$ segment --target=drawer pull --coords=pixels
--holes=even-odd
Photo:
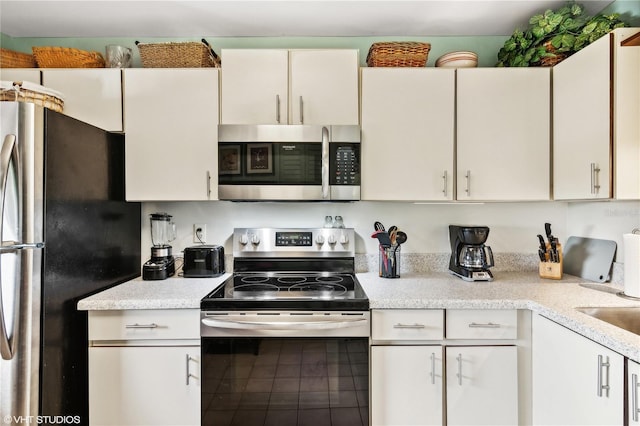
[[[597,393],[598,397],[604,397],[608,398],[610,387],[609,385],[610,363],[608,355],[605,362],[605,357],[598,355],[598,363],[597,386]],[[604,378],[602,373],[603,367],[607,370],[606,371]],[[605,384],[603,379],[606,379],[606,384]]]
[[[468,325],[469,328],[500,328],[501,326],[500,324],[496,324],[491,322],[487,323],[477,323],[473,322]]]
[[[158,327],[158,325],[154,323],[148,324],[140,324],[136,323],[134,324],[129,324],[125,325],[125,328],[130,329],[153,329]]]
[[[426,326],[423,324],[416,324],[418,323],[412,324],[404,324],[398,323],[393,326],[393,328],[402,329],[424,329]]]

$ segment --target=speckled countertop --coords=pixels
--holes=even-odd
[[[561,281],[540,279],[537,272],[529,271],[510,272],[505,270],[497,273],[494,281],[469,283],[442,271],[405,272],[399,279],[383,279],[373,272],[358,273],[358,278],[369,298],[371,309],[527,309],[544,316],[635,361],[640,362],[640,336],[636,335],[575,310],[576,307],[631,306],[640,307],[640,302],[621,298],[614,293],[618,290],[609,284],[601,285],[566,275]],[[202,298],[224,281],[230,274],[214,278],[172,278],[162,281],[144,281],[138,278],[81,300],[78,304],[79,310],[168,309],[198,309]]]
[[[78,301],[77,310],[113,310],[136,309],[199,309],[201,299],[223,282],[231,274],[227,273],[219,277],[211,278],[192,278],[172,277],[166,280],[150,281],[144,281],[140,277]]]

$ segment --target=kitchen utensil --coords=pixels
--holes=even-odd
[[[377,238],[379,242],[380,246],[384,247],[384,248],[393,246],[392,245],[392,244],[388,233],[384,231],[377,231],[372,234],[371,238]]]
[[[610,273],[617,246],[615,241],[582,237],[570,236],[564,247],[564,272],[568,274],[578,276],[592,281],[601,282],[605,282],[610,279]]]
[[[374,223],[374,229],[377,231],[385,231],[385,228],[381,222],[377,221],[375,222]]]

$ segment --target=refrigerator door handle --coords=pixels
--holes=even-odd
[[[0,247],[0,254],[6,252],[14,252],[18,250],[27,249],[39,249],[44,248],[45,244],[44,242],[32,243],[20,243],[12,241],[7,242],[3,241]]]
[[[13,160],[16,167],[20,167],[19,163],[18,148],[16,141],[16,135],[9,134],[5,136],[0,153],[0,238],[4,224],[4,213],[6,194],[6,187],[8,179],[10,163]],[[2,278],[0,274],[0,355],[3,359],[8,360],[12,359],[14,355],[13,345],[8,336],[2,297]]]

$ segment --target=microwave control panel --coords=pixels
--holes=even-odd
[[[332,164],[334,168],[331,172],[332,179],[331,184],[334,185],[360,185],[360,144],[348,144],[346,145],[340,145],[335,148],[335,152],[331,153],[333,160]]]

